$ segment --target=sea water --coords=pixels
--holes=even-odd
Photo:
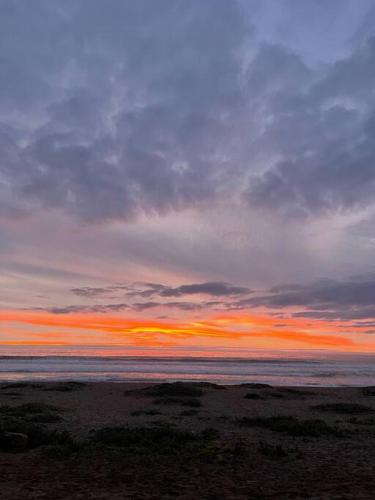
[[[30,380],[49,381],[66,380],[89,381],[176,381],[180,380],[205,381],[227,384],[236,384],[248,382],[261,382],[275,385],[306,386],[356,386],[375,385],[375,355],[359,355],[301,352],[250,352],[224,357],[222,353],[199,355],[195,352],[177,356],[151,352],[140,355],[121,348],[62,348],[56,347],[30,348],[22,347],[0,347],[0,381],[17,381]]]

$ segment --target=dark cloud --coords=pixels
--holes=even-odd
[[[374,196],[374,128],[375,40],[371,38],[340,60],[313,66],[300,54],[277,43],[260,43],[257,34],[257,16],[262,9],[258,2],[242,2],[234,0],[162,0],[158,2],[109,0],[104,4],[99,0],[40,1],[36,4],[6,0],[0,4],[0,68],[4,76],[0,91],[0,156],[0,210],[3,217],[17,216],[44,209],[56,209],[89,221],[117,219],[132,220],[140,214],[161,214],[222,199],[237,199],[241,196],[252,206],[266,207],[291,215],[361,208],[373,203]],[[285,6],[304,27],[309,12],[319,13],[326,8],[330,19],[343,10],[339,2],[290,9],[287,1]],[[284,10],[274,6],[275,13]]]
[[[217,309],[222,309],[226,307],[226,303],[217,301],[205,302],[204,301],[200,302],[172,301],[165,302],[149,301],[144,302],[106,304],[74,305],[69,305],[60,307],[32,308],[35,311],[42,311],[57,314],[86,313],[103,313],[125,311],[136,311],[140,312],[155,308],[170,309],[175,309],[183,311],[191,311],[202,310],[210,308]]]
[[[98,305],[100,304],[88,305],[72,305],[59,307],[37,308],[32,309],[34,310],[40,310],[48,312],[55,314],[60,314],[83,313],[103,313],[123,311],[131,308],[127,304],[123,304],[106,304]]]
[[[167,288],[161,291],[160,295],[166,297],[177,297],[187,295],[201,294],[215,296],[228,296],[241,295],[248,294],[252,292],[249,288],[243,287],[234,286],[226,283],[218,282],[207,282],[205,283],[199,283],[186,285],[182,285],[178,287],[174,288]]]
[[[34,5],[10,0],[1,4],[0,29],[1,34],[0,59],[5,77],[0,92],[0,105],[5,125],[16,130],[0,140],[1,165],[0,175],[4,180],[4,197],[11,200],[3,209],[15,213],[46,208],[60,209],[88,220],[131,219],[140,213],[161,213],[190,206],[213,197],[226,177],[223,138],[234,138],[233,121],[242,104],[239,79],[241,71],[240,50],[251,31],[237,1],[224,0],[190,1],[161,0],[158,4],[144,0],[135,2],[111,0],[105,4],[97,0],[66,1],[63,6],[55,0]],[[26,114],[21,127],[16,120],[21,113]]]
[[[100,297],[107,294],[112,292],[113,291],[113,287],[106,287],[108,288],[100,287],[84,287],[80,288],[77,288],[71,289],[71,292],[81,297],[85,297],[89,298],[96,297]]]
[[[268,293],[245,299],[235,303],[236,308],[255,307],[265,307],[274,309],[298,307],[300,311],[292,314],[296,317],[305,317],[332,320],[350,320],[375,318],[375,277],[370,275],[369,277],[357,277],[347,281],[323,280],[306,286],[296,285],[290,285],[272,288]]]
[[[284,318],[283,310],[295,317],[318,319],[348,321],[353,326],[366,326],[370,328],[375,325],[375,276],[369,272],[368,276],[359,275],[345,281],[326,279],[317,281],[311,284],[288,284],[275,286],[266,291],[252,291],[248,288],[217,282],[210,282],[172,287],[155,283],[120,284],[94,288],[87,287],[72,289],[74,293],[89,300],[115,299],[124,294],[128,296],[128,302],[84,304],[42,308],[46,311],[61,314],[80,312],[92,312],[101,313],[126,310],[140,312],[159,308],[164,310],[175,309],[182,311],[216,310],[220,311],[231,310],[246,310],[265,308],[272,310],[268,314],[276,318]],[[217,300],[202,300],[190,301],[169,299],[180,298],[190,295],[206,295],[217,298]],[[281,322],[274,326],[283,327],[285,323]],[[118,295],[112,294],[117,289]],[[143,300],[151,297],[153,300]]]
[[[155,296],[166,297],[180,297],[186,295],[207,295],[215,297],[229,297],[239,295],[245,295],[253,292],[249,288],[237,286],[222,282],[205,282],[183,285],[176,287],[172,287],[156,283],[134,283],[127,285],[112,285],[105,287],[83,287],[71,289],[71,292],[79,296],[89,298],[101,297],[110,295],[125,295],[130,298],[147,298]]]
[[[179,302],[174,301],[166,302],[157,302],[149,301],[151,302],[135,303],[132,306],[135,310],[140,311],[160,307],[164,309],[169,309],[169,308],[182,310],[183,311],[191,311],[203,309],[206,307],[207,303],[198,303],[181,301]]]
[[[264,132],[263,139],[278,149],[281,159],[259,176],[253,176],[246,195],[249,203],[279,211],[287,215],[301,215],[362,209],[373,204],[375,192],[375,170],[373,166],[375,159],[375,102],[372,90],[375,84],[375,38],[371,38],[350,56],[329,66],[326,71],[308,78],[302,78],[302,87],[298,89],[298,78],[294,76],[290,85],[275,91],[274,102],[268,98],[269,113],[274,111],[271,123]],[[280,52],[281,61],[287,57]]]

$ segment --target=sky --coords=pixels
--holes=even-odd
[[[118,345],[134,349],[169,349],[177,353],[191,348],[196,352],[245,352],[252,349],[375,352],[375,0],[121,0],[0,0],[0,347],[15,345],[37,346]]]

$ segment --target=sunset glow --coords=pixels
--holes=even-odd
[[[318,321],[314,322],[294,319],[284,319],[283,323],[270,317],[257,315],[251,316],[236,315],[214,316],[201,321],[177,321],[149,320],[123,317],[119,315],[81,314],[70,314],[62,315],[47,313],[34,313],[22,311],[3,311],[0,315],[1,328],[5,333],[1,341],[1,345],[63,345],[67,346],[92,345],[110,345],[148,347],[164,346],[177,348],[195,346],[217,348],[221,347],[250,349],[254,348],[275,349],[326,349],[336,351],[361,352],[375,352],[375,343],[370,341],[366,332],[366,327],[355,326],[349,334],[347,324]]]
[[[0,12],[0,61],[4,61],[4,82],[0,86],[0,349],[11,345],[100,346],[117,345],[133,349],[192,349],[198,355],[211,349],[246,353],[248,349],[375,353],[375,275],[373,266],[375,203],[375,112],[374,41],[371,0],[337,2],[250,0],[154,1],[69,2],[61,8],[54,2],[7,2]]]

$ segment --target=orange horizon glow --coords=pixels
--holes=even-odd
[[[297,318],[277,318],[263,314],[232,314],[220,315],[203,318],[199,321],[191,320],[168,320],[127,318],[117,314],[82,313],[58,314],[46,312],[14,311],[0,311],[0,324],[4,333],[0,340],[0,345],[76,346],[89,345],[111,346],[115,345],[147,347],[182,347],[187,345],[199,347],[206,347],[280,349],[325,349],[334,351],[357,352],[375,352],[375,342],[370,342],[364,326],[352,326],[342,322],[334,322]]]

